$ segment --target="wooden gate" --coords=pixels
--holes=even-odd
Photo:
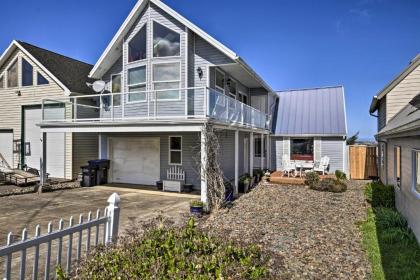
[[[349,151],[350,173],[350,179],[367,179],[378,176],[377,167],[377,146],[357,145],[349,146]]]

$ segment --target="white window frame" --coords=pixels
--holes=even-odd
[[[402,184],[402,147],[399,145],[394,145],[394,183],[397,188],[400,189]],[[400,172],[400,180],[398,185],[397,175],[398,171],[397,168],[398,164],[397,163],[399,160]],[[397,152],[396,154],[397,149],[398,147],[400,151],[399,158],[397,158]]]
[[[16,56],[7,66],[5,69],[5,74],[6,72],[5,78],[6,76],[5,85],[6,85],[5,88],[11,89],[20,88],[19,73],[19,56]],[[15,87],[11,87],[10,88],[8,79],[9,74],[8,72],[11,67],[16,61],[17,63],[17,86]]]
[[[238,92],[240,99],[239,101],[247,105],[250,105],[248,104],[243,102],[243,98],[241,97],[245,96],[247,99],[249,104],[249,98],[248,94],[247,94],[240,90],[238,90]]]
[[[227,95],[232,98],[236,100],[237,100],[238,86],[238,82],[234,79],[231,77],[228,78],[232,81],[230,82],[234,82],[236,86],[235,87],[235,93],[234,97],[230,91],[230,87],[231,86],[227,85],[228,94]]]
[[[112,94],[117,92],[113,92],[112,87],[113,89],[113,77],[119,75],[121,78],[120,86],[122,91],[117,93],[120,93],[120,105],[114,105],[115,102],[113,101],[112,103],[114,108],[116,108],[120,107],[122,102],[123,102],[123,93],[122,95],[123,89],[122,78],[122,74],[121,72],[119,73],[115,73],[110,75],[110,91]],[[111,96],[114,97],[114,95]]]
[[[141,64],[143,65],[137,65],[133,67],[128,68],[127,71],[127,87],[126,104],[144,103],[148,102],[148,95],[149,95],[147,91],[147,65],[145,64]],[[146,76],[145,78],[145,82],[141,83],[133,84],[129,84],[129,76],[128,72],[132,69],[140,68],[141,67],[145,67],[145,72]],[[143,93],[141,92],[130,92],[129,87],[132,86],[138,86],[140,85],[145,85],[145,89],[146,89],[144,93],[146,98],[143,100],[129,101],[129,97],[130,93]]]
[[[417,167],[418,169],[417,162],[417,153],[419,153],[420,155],[420,148],[418,149],[413,149],[412,152],[412,184],[411,188],[413,193],[416,197],[418,199],[420,199],[420,193],[416,188],[417,174]]]
[[[182,49],[182,36],[181,32],[179,32],[167,26],[167,25],[155,20],[152,20],[151,29],[151,57],[154,59],[162,59],[179,58],[181,57]],[[163,56],[165,57],[154,56],[154,24],[155,22],[180,35],[180,48],[179,55],[177,56]]]
[[[225,92],[226,76],[225,73],[217,68],[215,68],[214,82],[215,86],[215,90],[216,90],[222,93],[226,93]],[[216,80],[217,82],[216,74],[218,72],[223,75],[223,78],[224,86],[225,87],[221,88],[218,86],[217,85]]]
[[[181,62],[179,61],[158,61],[160,62],[156,62],[152,63],[151,75],[152,77],[151,81],[153,90],[153,94],[150,96],[151,101],[155,101],[155,93],[158,92],[162,92],[172,90],[178,90],[178,98],[166,99],[158,99],[156,100],[160,102],[173,101],[180,101],[181,99],[181,80],[182,82],[181,73]],[[154,66],[156,65],[169,64],[177,64],[175,63],[179,64],[179,80],[155,81],[157,82],[154,81]],[[179,82],[179,88],[177,89],[173,89],[155,90],[155,83],[177,83],[175,82]]]
[[[182,166],[183,162],[183,137],[179,135],[170,135],[168,138],[168,148],[169,152],[168,157],[168,164],[174,166]],[[181,140],[181,148],[180,150],[176,149],[171,149],[171,138],[180,138]],[[179,163],[172,163],[171,160],[171,153],[172,151],[176,152],[180,152],[181,153],[180,160],[181,158],[181,162]]]
[[[22,57],[21,57],[20,61],[21,67],[20,66],[21,70],[20,84],[22,88],[37,86],[37,80],[35,84],[34,78],[34,74],[35,70],[34,65],[31,64],[26,58]],[[30,65],[32,66],[32,85],[23,86],[23,62],[24,60]],[[19,72],[18,74],[18,79],[19,77]]]
[[[131,38],[128,39],[126,43],[127,51],[127,57],[126,59],[127,65],[130,65],[147,61],[148,57],[147,51],[148,47],[148,37],[147,22],[145,22],[138,30],[137,32],[133,34]],[[130,62],[129,61],[129,44],[133,39],[143,28],[144,26],[146,29],[146,57],[145,59],[137,60]]]

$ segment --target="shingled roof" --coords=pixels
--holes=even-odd
[[[92,79],[88,78],[89,73],[93,67],[93,65],[73,59],[45,49],[20,41],[16,41],[25,49],[40,63],[46,68],[72,92],[77,93],[95,93],[86,84],[86,82],[92,82]]]
[[[284,136],[345,136],[347,132],[344,91],[342,85],[335,87],[331,87],[295,90],[281,91],[277,93],[279,98],[277,117],[274,130],[275,135]]]

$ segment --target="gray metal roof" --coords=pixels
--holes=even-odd
[[[275,135],[288,135],[292,136],[305,135],[346,136],[347,130],[344,93],[344,89],[341,85],[335,87],[331,87],[282,91],[278,92],[279,100],[277,115],[274,131]]]

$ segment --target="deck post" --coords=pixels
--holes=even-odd
[[[235,169],[235,173],[234,190],[234,194],[235,198],[238,194],[239,172],[239,131],[237,130],[235,130]]]
[[[253,177],[253,169],[254,165],[253,167],[254,155],[254,136],[252,131],[250,134],[250,149],[249,151],[250,155],[249,159],[250,157],[250,176]]]
[[[266,136],[266,147],[267,151],[266,158],[266,168],[270,170],[271,170],[271,145],[270,136],[268,133]]]
[[[261,133],[260,150],[261,151],[260,158],[260,169],[263,170],[264,168],[264,135],[265,134]]]
[[[206,168],[207,170],[207,145],[206,140],[205,129],[203,126],[203,128],[200,134],[201,134],[201,153],[200,151],[201,160],[201,201],[205,203],[207,203],[207,179],[205,173]]]
[[[47,133],[45,132],[41,132],[40,138],[41,144],[40,163],[40,185],[43,186],[46,182],[46,178],[47,154]]]
[[[105,242],[108,243],[115,242],[118,235],[119,221],[120,208],[119,206],[120,202],[120,198],[118,194],[117,193],[113,193],[108,199],[107,201],[109,204],[107,208],[107,212],[108,220],[106,226],[106,231],[105,236],[106,234]]]

